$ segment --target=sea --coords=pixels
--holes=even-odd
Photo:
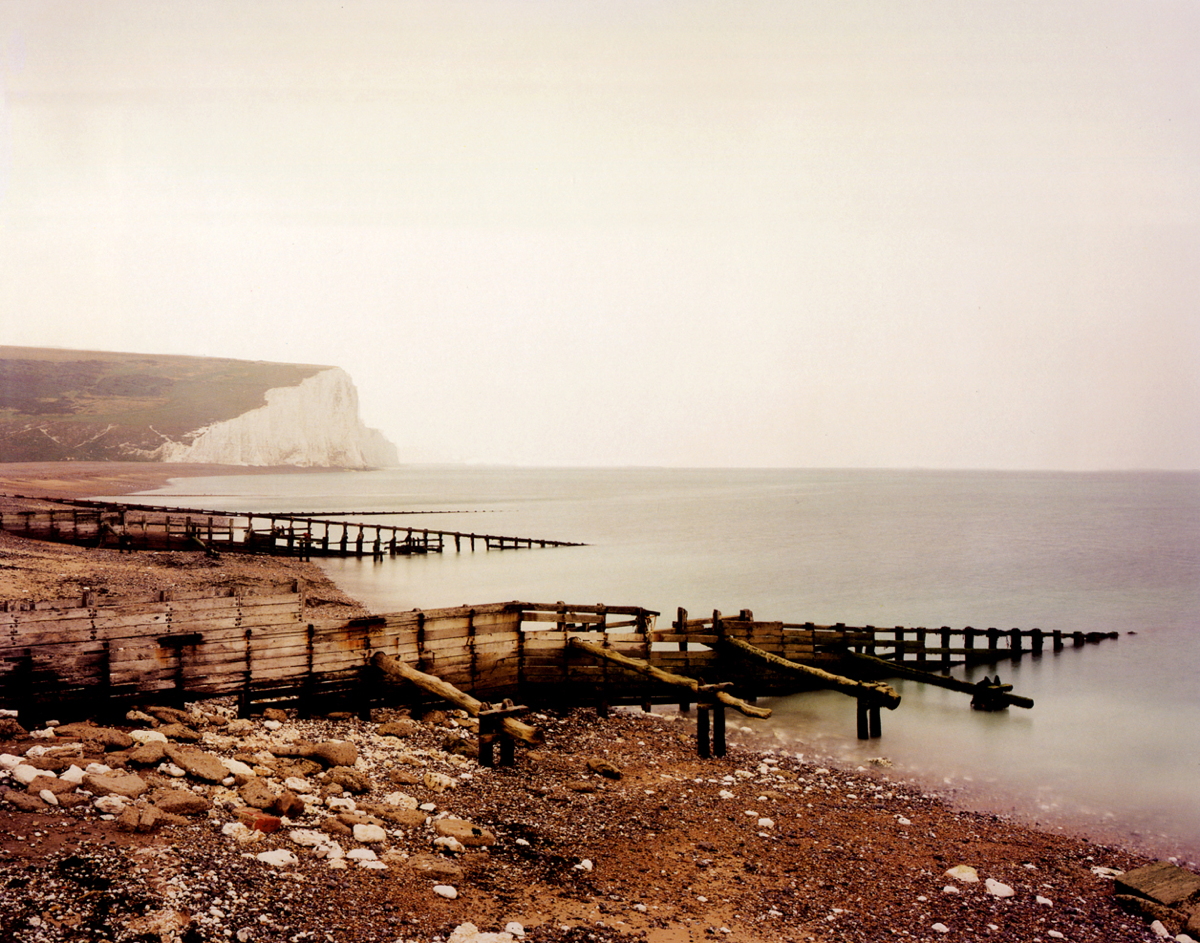
[[[733,736],[817,762],[883,768],[886,775],[913,781],[959,805],[1194,865],[1200,853],[1200,473],[601,468],[414,466],[374,471],[175,479],[144,503],[263,512],[392,512],[366,522],[579,542],[587,546],[497,551],[478,550],[384,559],[332,559],[319,564],[343,589],[378,613],[512,600],[642,606],[661,613],[657,624],[668,626],[680,606],[694,616],[751,609],[757,619],[849,625],[987,627],[1118,633],[1118,639],[951,673],[971,681],[997,673],[1036,706],[993,713],[971,711],[968,696],[902,679],[891,682],[903,698],[897,711],[883,711],[881,739],[857,741],[854,700],[831,691],[761,701],[775,712],[767,721],[732,716]]]

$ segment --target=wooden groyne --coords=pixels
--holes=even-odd
[[[639,607],[516,602],[394,613],[347,620],[306,620],[302,586],[285,584],[250,593],[213,592],[161,593],[151,597],[111,597],[91,592],[72,600],[5,603],[0,607],[0,706],[17,709],[28,722],[125,709],[134,702],[192,700],[236,694],[245,713],[264,702],[286,700],[314,706],[336,701],[367,714],[374,704],[427,700],[438,693],[428,684],[381,685],[380,668],[404,681],[402,665],[468,696],[498,725],[505,710],[494,705],[505,700],[545,704],[697,704],[706,754],[709,715],[723,750],[724,706],[731,705],[752,717],[770,714],[753,699],[817,688],[838,690],[857,700],[859,737],[880,736],[879,707],[896,708],[900,696],[878,676],[928,674],[914,665],[942,664],[949,648],[957,663],[1035,653],[1033,633],[994,633],[996,645],[954,647],[938,632],[756,621],[750,611],[691,620],[683,609],[669,628],[656,629],[656,612]],[[1022,699],[990,680],[1002,706]],[[1080,637],[1079,644],[1109,636],[1094,633]]]
[[[548,539],[403,526],[317,517],[73,500],[67,508],[0,512],[0,529],[27,538],[130,551],[151,550],[203,550],[209,553],[236,552],[291,556],[309,559],[316,556],[371,557],[440,553],[451,545],[455,551],[502,550],[579,546],[584,544]],[[26,500],[44,502],[56,500],[13,495]]]

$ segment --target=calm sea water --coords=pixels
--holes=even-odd
[[[377,612],[512,600],[641,605],[661,612],[660,624],[669,623],[679,605],[695,614],[751,608],[758,618],[825,623],[1117,631],[1119,640],[999,665],[999,673],[1037,706],[994,714],[972,712],[966,696],[900,680],[901,708],[883,715],[883,739],[861,743],[855,738],[854,701],[826,691],[775,700],[772,720],[744,723],[789,751],[855,763],[886,756],[900,775],[928,783],[970,807],[992,810],[1156,853],[1200,859],[1200,474],[769,470],[541,469],[417,466],[376,472],[179,479],[152,498],[159,503],[256,511],[456,511],[460,514],[367,519],[379,522],[586,542],[587,547],[323,562],[332,579]],[[975,678],[991,668],[955,674]]]

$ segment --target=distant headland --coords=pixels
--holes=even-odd
[[[398,464],[396,447],[379,431],[365,426],[359,417],[357,392],[349,375],[338,367],[215,358],[0,346],[0,462],[103,461],[348,468],[386,467]]]

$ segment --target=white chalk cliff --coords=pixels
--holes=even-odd
[[[189,434],[187,442],[167,441],[151,454],[155,460],[174,463],[208,463],[257,466],[290,465],[316,467],[364,468],[395,466],[398,462],[396,447],[377,430],[364,426],[359,415],[357,390],[348,374],[338,367],[320,371],[294,386],[272,388],[265,393],[266,404],[229,420],[214,423]]]

